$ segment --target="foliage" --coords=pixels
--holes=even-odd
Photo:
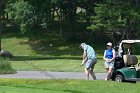
[[[95,8],[96,14],[97,15],[92,17],[93,22],[91,26],[89,27],[88,28],[88,29],[92,29],[94,31],[104,31],[114,33],[119,33],[123,34],[124,32],[125,36],[123,39],[132,39],[137,37],[135,36],[139,37],[137,36],[139,32],[140,26],[139,21],[140,23],[140,13],[139,9],[140,7],[139,3],[137,6],[136,2],[133,1],[135,0],[104,0],[104,2],[100,4],[97,4],[97,7]]]
[[[12,18],[20,24],[20,28],[22,32],[24,32],[30,28],[30,27],[34,22],[35,16],[32,14],[34,14],[33,11],[33,7],[32,6],[28,4],[29,3],[23,0],[18,0],[14,2],[10,2],[9,0],[9,3],[7,5],[6,12],[8,12],[10,17],[11,18]]]
[[[0,74],[12,74],[17,72],[13,69],[12,68],[10,63],[8,59],[2,58],[0,58]]]
[[[57,24],[56,23],[57,20],[59,26],[60,34],[63,34],[63,30],[62,28],[63,24],[67,24],[67,28],[69,25],[70,27],[71,28],[69,32],[74,33],[75,33],[77,20],[79,12],[77,14],[77,7],[81,7],[81,9],[88,10],[84,12],[85,14],[86,15],[81,17],[85,17],[85,20],[89,22],[88,20],[91,20],[86,16],[90,16],[92,13],[93,15],[92,10],[94,13],[93,7],[92,5],[94,4],[93,0],[86,1],[86,0],[50,0],[8,0],[6,11],[9,17],[7,18],[12,19],[13,19],[20,24],[20,26],[21,30],[25,31],[29,31],[30,27],[39,27],[44,29],[48,28],[51,29],[51,25]],[[86,13],[87,12],[89,13]]]
[[[100,37],[104,36],[103,39],[105,38],[107,39],[105,42],[109,40],[106,38],[106,34],[112,37],[114,36],[117,40],[115,41],[121,40],[121,36],[124,39],[137,39],[140,35],[140,30],[139,32],[140,26],[140,9],[139,11],[140,6],[140,2],[137,0],[84,0],[7,0],[6,4],[7,6],[5,12],[6,10],[5,16],[7,16],[7,22],[10,20],[14,21],[19,25],[22,32],[32,32],[31,34],[38,30],[39,31],[45,33],[51,33],[55,33],[55,36],[64,36],[63,41],[66,37],[66,40],[76,41],[84,42],[82,41],[93,43],[93,38],[98,42],[99,38],[95,39],[95,37]],[[91,30],[93,31],[88,31]]]

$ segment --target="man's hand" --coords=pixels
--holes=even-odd
[[[85,64],[85,60],[82,60],[81,66],[83,66]]]
[[[113,61],[110,59],[106,59],[106,63],[107,62],[109,63]]]
[[[81,66],[82,66],[86,63],[87,59],[83,59],[85,60],[82,60]]]
[[[106,62],[110,62],[110,59],[105,59]]]

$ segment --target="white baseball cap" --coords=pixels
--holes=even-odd
[[[80,46],[80,48],[83,48],[85,44],[86,46],[86,43],[81,43]]]
[[[108,41],[107,46],[112,46],[112,44],[113,43],[109,42]]]

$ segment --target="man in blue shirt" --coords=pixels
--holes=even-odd
[[[90,73],[92,77],[95,81],[96,79],[96,77],[94,72],[93,71],[95,65],[97,61],[96,55],[94,49],[90,46],[84,43],[81,43],[80,48],[84,50],[83,55],[83,60],[81,64],[81,66],[85,64],[85,76],[88,81],[89,79],[89,75]]]

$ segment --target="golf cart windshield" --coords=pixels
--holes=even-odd
[[[137,43],[139,43],[140,45],[140,40],[121,40],[123,41],[119,44],[118,55],[119,57],[123,57],[122,56],[124,52],[124,48],[126,48],[130,49],[132,45],[132,44]]]
[[[140,40],[124,40],[120,43],[125,44],[123,43],[127,44],[140,43]]]

